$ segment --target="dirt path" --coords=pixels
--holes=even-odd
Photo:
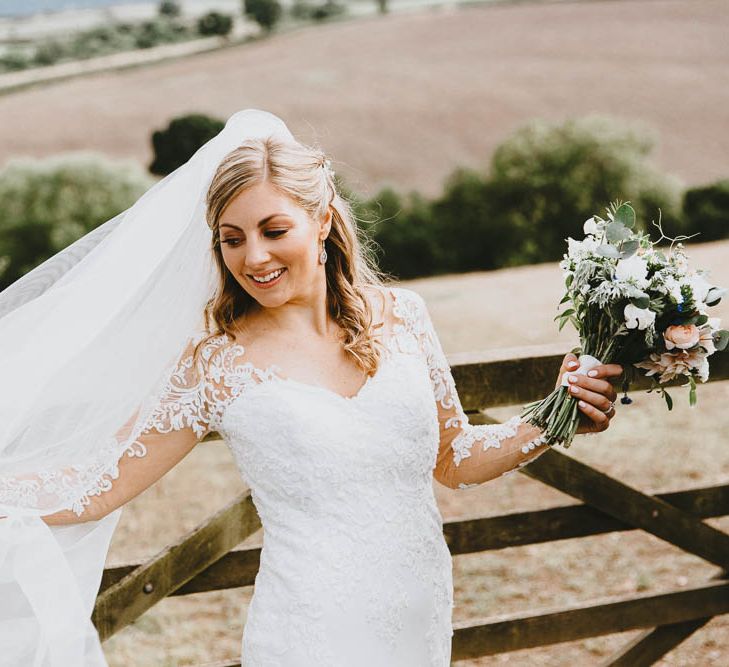
[[[402,190],[417,189],[431,195],[439,192],[444,178],[457,165],[486,166],[494,148],[512,130],[535,115],[555,120],[600,111],[625,119],[645,121],[659,133],[655,161],[693,185],[729,175],[729,46],[724,38],[729,28],[729,10],[724,0],[619,0],[615,1],[479,7],[368,18],[282,35],[261,42],[148,67],[88,77],[0,97],[0,165],[15,154],[46,155],[66,150],[95,149],[117,157],[134,157],[147,165],[151,158],[149,135],[175,115],[196,110],[225,118],[240,108],[257,107],[277,112],[303,141],[318,141],[332,154],[337,170],[358,190],[371,194],[387,182]]]

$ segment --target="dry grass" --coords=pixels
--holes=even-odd
[[[715,568],[655,538],[639,533],[621,533],[456,557],[454,563],[456,607],[453,620],[528,610],[610,596],[685,586],[708,578]],[[698,409],[689,409],[686,395],[675,391],[676,407],[669,413],[657,395],[636,393],[631,407],[622,406],[609,431],[589,439],[578,438],[567,453],[639,489],[652,492],[728,482],[729,454],[724,434],[729,432],[729,382],[700,385]],[[537,266],[402,282],[425,296],[446,352],[549,343],[562,339],[567,350],[576,341],[566,330],[556,337],[552,315],[561,294],[560,272],[553,263]],[[137,667],[193,665],[239,655],[245,614],[252,592],[250,588],[166,600],[104,645],[111,667]],[[109,563],[149,555],[188,530],[244,488],[227,449],[222,441],[202,444],[161,481],[126,507],[110,551]],[[453,491],[436,484],[437,498],[444,518],[489,515],[564,504],[572,499],[521,475],[513,475],[467,491]],[[460,663],[472,667],[499,664],[560,667],[595,664],[634,633],[626,633]],[[723,665],[729,653],[729,619],[725,616],[710,623],[662,660],[660,665]],[[729,286],[729,266],[721,260],[728,255],[729,241],[691,247],[692,265],[710,269],[713,281]],[[494,416],[502,421],[517,411],[517,407],[492,410]],[[729,302],[715,309],[724,322],[729,322]],[[729,531],[729,517],[709,522]],[[252,536],[247,544],[260,544],[260,534]]]
[[[302,30],[252,44],[148,67],[98,75],[0,97],[0,164],[17,153],[43,156],[57,152],[93,149],[149,164],[152,155],[149,137],[173,116],[195,110],[224,118],[243,107],[259,107],[280,115],[301,140],[319,141],[334,158],[335,168],[355,189],[371,195],[384,183],[429,194],[439,194],[444,177],[459,165],[485,166],[495,146],[516,128],[537,115],[555,121],[592,112],[604,112],[626,120],[644,121],[658,132],[657,164],[693,185],[726,176],[729,147],[729,13],[725,0],[619,0],[613,1],[461,8],[368,18]]]

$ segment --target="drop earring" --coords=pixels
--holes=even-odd
[[[321,264],[325,264],[327,260],[327,254],[324,243],[324,241],[322,238],[322,247],[321,251],[319,255],[319,263]]]

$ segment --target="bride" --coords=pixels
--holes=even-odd
[[[515,417],[496,425],[470,425],[462,408],[449,367],[421,295],[387,282],[374,267],[345,199],[338,194],[328,160],[319,149],[297,143],[279,117],[250,108],[231,116],[223,131],[128,209],[35,269],[0,294],[0,368],[4,387],[0,416],[0,638],[0,665],[107,665],[90,618],[109,543],[123,506],[169,471],[208,433],[215,431],[226,441],[251,492],[264,529],[264,545],[242,641],[242,663],[248,667],[363,666],[444,667],[450,664],[453,594],[450,559],[431,479],[454,489],[470,488],[529,463],[547,449],[540,430]],[[609,380],[622,372],[620,365],[599,365],[593,378],[580,373],[575,355],[566,354],[556,382],[570,370],[583,419],[578,433],[603,431],[614,415],[616,393]],[[190,494],[205,492],[205,471],[200,471],[200,483]]]

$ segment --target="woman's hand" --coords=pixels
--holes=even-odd
[[[607,429],[611,420],[616,414],[614,404],[617,399],[617,391],[606,378],[620,376],[624,368],[618,364],[604,364],[596,367],[590,371],[591,376],[574,373],[569,374],[577,380],[569,382],[569,394],[578,400],[578,408],[582,413],[576,434],[601,432]],[[555,388],[561,386],[563,373],[578,370],[579,364],[576,355],[569,353],[564,358],[556,383]]]

